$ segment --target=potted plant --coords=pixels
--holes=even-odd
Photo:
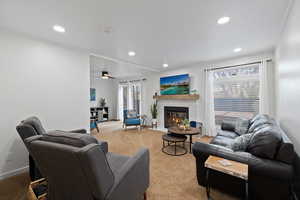
[[[152,104],[151,107],[152,122],[152,124],[157,124],[157,117],[158,113],[157,106],[157,101],[154,101],[156,102]]]
[[[105,107],[106,103],[105,98],[100,98],[99,103],[101,108],[102,106],[102,108]]]
[[[184,130],[189,130],[190,126],[189,120],[187,119],[185,119],[182,121]]]

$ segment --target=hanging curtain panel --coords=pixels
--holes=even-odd
[[[203,105],[203,111],[204,127],[203,125],[204,131],[204,135],[211,136],[216,136],[215,116],[214,103],[214,81],[213,72],[205,69],[203,72],[203,85],[202,83],[203,89],[203,96],[204,100]]]
[[[261,63],[260,67],[260,71],[259,75],[260,79],[260,93],[259,91],[260,103],[259,110],[260,114],[267,114],[273,117],[275,117],[275,75],[273,64],[272,62],[268,62],[264,60]]]

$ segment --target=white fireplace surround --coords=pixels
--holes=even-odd
[[[199,117],[199,112],[196,111],[199,110],[199,101],[187,100],[161,100],[159,101],[158,102],[158,129],[163,131],[167,132],[167,130],[168,129],[164,128],[164,108],[165,106],[176,107],[185,107],[189,108],[189,120],[192,121],[198,121]]]

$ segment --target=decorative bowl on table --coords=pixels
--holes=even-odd
[[[179,125],[178,128],[181,130],[187,131],[190,130],[190,126]]]

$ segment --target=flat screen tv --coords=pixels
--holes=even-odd
[[[190,78],[188,74],[181,74],[183,75],[178,75],[165,77],[161,77],[160,80],[160,91],[161,95],[176,95],[185,94],[189,94],[190,86]]]

